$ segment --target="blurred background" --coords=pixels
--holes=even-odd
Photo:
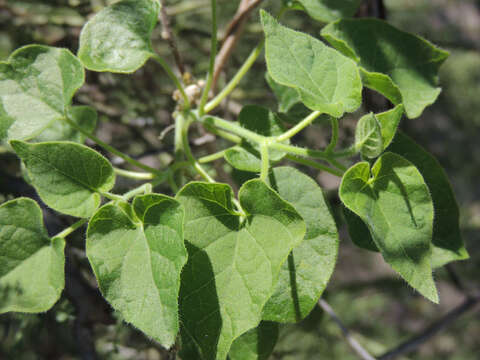
[[[471,259],[435,271],[441,301],[438,307],[418,295],[394,274],[378,255],[355,247],[349,239],[342,218],[337,195],[338,179],[330,175],[303,168],[325,188],[337,218],[340,231],[340,250],[337,266],[324,297],[356,339],[374,355],[380,355],[419,333],[464,302],[467,294],[480,289],[480,0],[364,0],[357,16],[385,17],[393,26],[422,36],[452,53],[439,72],[443,91],[436,103],[415,120],[402,119],[402,129],[438,158],[450,178],[460,206],[462,231]],[[161,360],[169,358],[170,354],[119,319],[99,295],[83,249],[83,231],[78,231],[69,239],[67,249],[66,288],[60,301],[47,313],[37,315],[5,314],[0,317],[0,360],[57,359]],[[172,161],[173,132],[164,131],[172,124],[171,114],[175,106],[172,96],[173,86],[161,68],[152,62],[131,76],[88,73],[86,83],[74,98],[75,103],[93,105],[99,113],[98,137],[153,167],[164,168]],[[85,21],[111,1],[99,0],[0,0],[0,60],[6,60],[12,51],[23,45],[37,43],[68,48],[76,52],[80,30]],[[272,359],[292,360],[313,359],[359,359],[351,350],[336,323],[317,307],[302,323],[282,327]],[[210,26],[209,0],[167,0],[167,12],[188,72],[197,80],[204,78],[208,65]],[[415,351],[398,359],[448,360],[478,360],[480,356],[480,308],[473,303],[470,308]],[[224,118],[234,119],[243,105],[255,103],[276,109],[276,102],[264,79],[265,65],[262,55],[250,72],[219,110]],[[17,157],[0,147],[0,203],[18,196],[37,197],[33,189],[23,180]],[[229,80],[262,36],[258,13],[254,10],[218,82],[218,90]],[[365,107],[341,120],[341,140],[345,146],[352,142],[356,121],[364,112],[383,109],[387,104],[379,95],[365,92]],[[197,127],[192,130],[192,146],[198,157],[224,148],[227,144]],[[323,25],[312,20],[304,13],[291,11],[285,15],[281,22],[317,37]],[[235,188],[251,174],[234,171],[222,161],[216,161],[210,170],[218,181],[228,182]],[[301,143],[318,149],[327,144],[330,130],[318,123],[296,138]],[[220,33],[235,14],[239,1],[218,0]],[[72,223],[72,219],[54,214],[50,209],[43,209],[49,233],[55,233]],[[173,65],[172,57],[158,25],[153,36],[154,48]],[[281,7],[281,0],[265,0],[261,6],[273,12]],[[115,190],[122,192],[133,185],[128,180],[119,179]],[[159,187],[157,191],[169,194],[171,189]],[[114,164],[121,165],[120,158],[110,158]]]

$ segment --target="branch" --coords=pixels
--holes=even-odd
[[[353,338],[350,332],[343,324],[334,311],[326,301],[321,298],[318,302],[319,306],[327,313],[338,326],[341,330],[345,338],[350,346],[359,357],[363,360],[376,360],[373,356],[369,354],[367,350],[362,347],[357,341],[357,340]]]
[[[242,0],[235,15],[227,27],[223,36],[222,46],[217,56],[215,64],[215,69],[213,79],[212,89],[215,89],[219,76],[222,70],[227,62],[243,31],[244,25],[249,15],[254,8],[260,4],[264,0]]]
[[[469,297],[461,304],[449,312],[442,318],[428,327],[419,334],[415,336],[379,357],[378,360],[387,360],[394,359],[400,356],[415,350],[426,342],[435,335],[455,321],[462,315],[480,303],[480,295],[479,295]]]
[[[170,20],[167,11],[165,0],[160,0],[161,5],[161,9],[160,16],[162,24],[163,29],[162,30],[162,38],[166,40],[171,50],[175,60],[175,62],[180,73],[183,76],[185,72],[184,64],[180,54],[172,31],[170,25]]]

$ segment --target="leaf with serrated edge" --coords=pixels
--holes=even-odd
[[[242,109],[238,117],[238,121],[239,125],[260,135],[268,137],[277,136],[283,133],[285,129],[279,117],[267,108],[255,105],[245,105]],[[244,140],[241,144],[225,151],[225,158],[227,162],[235,168],[240,170],[254,172],[260,172],[261,166],[261,159],[258,144]],[[269,161],[276,162],[282,159],[286,153],[281,151],[269,149]],[[284,143],[290,143],[287,139]]]
[[[355,147],[364,157],[369,158],[374,158],[380,155],[384,149],[383,144],[383,140],[381,130],[381,126],[375,115],[371,113],[360,118],[356,127],[355,138]]]
[[[84,83],[84,69],[78,59],[67,49],[61,49],[38,45],[29,45],[16,50],[10,57],[7,62],[0,62],[0,139],[13,140],[11,139],[25,140],[33,138],[55,122],[63,118],[74,94]]]
[[[352,17],[357,10],[362,0],[295,0],[293,1],[288,1],[287,4],[293,4],[293,9],[303,8],[308,15],[314,19],[323,22],[330,22],[341,18]]]
[[[26,166],[29,179],[43,201],[52,208],[60,212],[77,217],[90,217],[100,204],[101,197],[100,193],[108,191],[114,187],[115,175],[112,166],[109,161],[97,152],[83,145],[71,142],[49,142],[30,144],[19,141],[11,141],[10,144]]]
[[[65,121],[56,121],[40,133],[41,134],[32,140],[36,142],[59,141],[71,141],[81,143],[85,143],[86,136],[74,129]],[[71,120],[88,133],[93,133],[95,129],[97,121],[97,112],[92,107],[86,106],[72,106],[68,111],[68,115]]]
[[[403,103],[408,118],[416,118],[420,116],[424,109],[435,101],[441,91],[437,84],[437,77],[438,69],[448,56],[448,52],[437,48],[429,42],[419,37],[402,31],[381,20],[375,19],[342,19],[330,24],[323,28],[321,34],[331,45],[356,61],[361,66],[364,85],[381,93],[395,104]]]
[[[396,154],[388,152],[380,157],[373,166],[370,173],[370,165],[366,162],[361,162],[354,165],[344,174],[339,191],[340,197],[345,206],[362,218],[369,228],[375,243],[381,252],[385,260],[414,288],[431,301],[438,303],[438,295],[433,279],[430,259],[433,224],[433,205],[428,188],[422,176],[415,166],[407,160]]]
[[[292,204],[305,221],[307,229],[304,241],[293,250],[288,259],[284,264],[274,293],[265,306],[262,319],[280,322],[298,322],[307,316],[316,304],[324,290],[333,272],[338,252],[338,234],[335,222],[328,206],[321,188],[310,177],[291,167],[278,167],[273,169],[269,177],[269,182],[282,198]]]
[[[64,287],[64,240],[60,238],[50,239],[44,227],[41,210],[35,201],[27,198],[19,198],[0,205],[0,288],[1,292],[0,301],[0,314],[12,311],[18,312],[33,313],[43,312],[49,310],[59,298]]]
[[[101,292],[114,309],[120,313],[124,319],[167,348],[173,345],[179,328],[178,317],[178,295],[180,284],[180,272],[188,258],[183,239],[183,225],[184,211],[180,204],[172,198],[157,194],[149,194],[134,198],[133,207],[128,204],[108,204],[99,209],[92,218],[88,226],[86,250],[88,258],[98,281]]]
[[[461,234],[459,220],[459,211],[457,202],[446,173],[435,158],[419,145],[406,135],[402,133],[398,133],[388,150],[398,154],[404,157],[415,165],[422,174],[429,189],[433,201],[435,213],[434,221],[433,238],[432,267],[440,267],[452,261],[466,259],[470,256],[465,248]]]
[[[281,25],[270,15],[262,10],[261,17],[266,39],[266,52],[265,56],[269,74],[277,83],[297,89],[305,105],[311,109],[320,111],[339,118],[346,112],[353,112],[360,106],[362,86],[360,75],[355,62],[311,36],[287,28]]]
[[[282,199],[261,180],[255,179],[246,182],[239,191],[239,201],[247,216],[244,220],[232,208],[232,190],[228,185],[203,183],[196,182],[188,184],[177,194],[177,199],[183,204],[186,211],[185,224],[185,237],[189,260],[182,273],[182,282],[180,294],[180,311],[182,326],[182,341],[196,343],[200,358],[207,360],[225,360],[233,340],[259,324],[264,305],[274,291],[281,267],[293,247],[299,245],[305,234],[305,223],[293,207]]]
[[[123,0],[106,7],[87,22],[81,33],[78,56],[86,68],[90,70],[102,72],[132,73],[142,66],[154,53],[150,40],[151,34],[157,22],[160,6],[158,0]]]
[[[262,321],[257,327],[248,331],[234,341],[231,348],[228,356],[230,360],[267,360],[273,352],[276,343],[278,339],[279,331],[279,327],[278,323]]]

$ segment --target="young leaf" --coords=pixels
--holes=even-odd
[[[439,267],[444,265],[452,261],[466,259],[469,257],[467,251],[464,246],[459,224],[459,210],[455,197],[448,179],[443,169],[435,158],[405,134],[398,133],[388,150],[398,154],[404,157],[415,165],[422,174],[429,189],[433,201],[435,214],[433,232],[433,239],[432,266]]]
[[[107,192],[114,186],[115,178],[113,168],[109,161],[94,150],[80,144],[69,142],[50,142],[31,144],[19,141],[11,141],[10,144],[26,166],[29,179],[41,198],[47,205],[60,212],[77,217],[90,217],[100,204],[101,192]]]
[[[366,162],[357,163],[344,174],[339,191],[340,197],[345,206],[362,218],[369,228],[375,243],[386,261],[414,288],[433,302],[438,302],[438,296],[433,279],[430,259],[431,255],[431,244],[433,225],[433,205],[428,188],[420,173],[412,163],[397,154],[388,152],[382,155],[373,166],[370,173],[370,165]]]
[[[321,189],[310,177],[293,168],[287,167],[280,167],[273,169],[268,181],[282,198],[292,204],[305,221],[307,229],[304,240],[301,244],[294,248],[288,259],[284,264],[274,293],[265,306],[262,319],[280,322],[297,322],[306,317],[314,307],[323,292],[334,269],[338,252],[338,234],[335,222],[331,214]]]
[[[381,126],[381,134],[383,141],[383,149],[387,148],[395,136],[399,124],[403,114],[404,114],[404,108],[402,104],[400,104],[390,110],[375,115],[377,119]]]
[[[403,103],[408,117],[413,118],[420,116],[424,109],[435,101],[441,90],[437,85],[437,75],[439,67],[448,58],[448,53],[435,47],[429,42],[421,38],[399,30],[385,22],[377,19],[342,19],[330,24],[323,28],[321,34],[331,45],[356,61],[361,66],[364,85],[381,93],[395,104]]]
[[[279,324],[272,322],[268,322],[262,321],[257,327],[248,331],[234,341],[228,355],[230,360],[267,360],[272,353],[278,339],[279,331]]]
[[[356,127],[355,138],[355,147],[364,157],[369,158],[375,158],[379,156],[382,152],[384,147],[383,144],[383,140],[381,130],[381,126],[375,115],[371,113],[360,118]]]
[[[101,292],[114,309],[120,313],[124,319],[167,348],[173,345],[179,328],[178,315],[178,296],[180,284],[180,273],[187,259],[187,255],[183,239],[183,209],[177,201],[162,195],[150,194],[134,198],[133,207],[128,204],[108,204],[99,209],[92,218],[88,227],[86,249],[88,258],[98,281]]]
[[[64,240],[60,238],[50,239],[43,225],[42,214],[41,210],[35,201],[27,198],[19,198],[5,203],[0,206],[0,288],[1,292],[0,301],[0,314],[11,311],[31,313],[43,312],[49,310],[59,298],[64,287]]]
[[[47,128],[38,136],[34,138],[34,142],[59,141],[71,141],[81,143],[85,143],[85,136],[74,129],[65,121],[56,121]],[[67,110],[69,118],[79,126],[89,133],[93,133],[95,129],[97,121],[97,112],[92,107],[86,106],[74,106]]]
[[[69,50],[37,45],[30,45],[21,48],[14,52],[6,62],[0,62],[0,140],[4,139],[9,140],[13,139],[24,140],[33,138],[56,121],[63,118],[74,94],[82,85],[84,81],[84,69],[80,62]]]
[[[287,5],[295,9],[303,9],[311,17],[316,20],[327,23],[341,18],[352,17],[357,10],[362,0],[294,0],[292,1],[287,1]]]
[[[78,56],[86,68],[90,70],[102,72],[132,73],[142,66],[155,53],[152,49],[150,38],[158,18],[160,7],[158,0],[122,0],[105,8],[88,21],[81,32]]]
[[[312,110],[317,110],[336,117],[340,117],[346,112],[353,112],[360,106],[362,86],[359,72],[357,66],[353,61],[309,35],[294,31],[282,26],[270,15],[264,11],[261,11],[262,22],[266,38],[266,59],[268,72],[276,83],[297,89],[304,104]]]
[[[245,183],[239,191],[239,201],[246,215],[244,220],[232,208],[232,189],[227,185],[194,182],[186,185],[177,195],[177,199],[183,204],[186,211],[185,224],[185,237],[189,260],[182,273],[182,282],[180,296],[180,311],[182,322],[182,335],[183,341],[196,344],[199,355],[193,359],[214,360],[225,360],[232,342],[241,335],[259,324],[263,307],[275,289],[281,267],[293,247],[299,245],[305,234],[305,224],[301,217],[291,205],[283,200],[261,180],[255,179]],[[182,358],[189,359],[185,354]]]
[[[284,132],[284,128],[279,118],[272,112],[266,108],[255,105],[248,105],[243,107],[238,117],[238,121],[241,126],[258,134],[265,136],[278,136]],[[242,144],[226,151],[225,158],[234,168],[245,171],[259,172],[261,168],[261,159],[258,144],[243,140]],[[269,150],[269,159],[273,162],[279,161],[285,156],[284,152],[276,150]]]

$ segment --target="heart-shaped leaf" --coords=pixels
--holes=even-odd
[[[427,298],[434,302],[438,302],[438,296],[432,275],[431,260],[431,245],[433,225],[433,203],[427,186],[422,176],[415,166],[407,160],[396,154],[387,152],[378,159],[371,169],[367,162],[357,163],[344,174],[339,191],[340,197],[345,206],[359,216],[367,225],[374,241],[386,261],[414,288]]]
[[[437,77],[438,69],[448,56],[447,52],[437,48],[429,42],[421,38],[399,30],[387,23],[377,19],[342,19],[330,24],[323,28],[321,34],[331,45],[356,61],[361,66],[364,85],[381,93],[395,104],[403,103],[408,117],[413,118],[420,116],[424,109],[435,101],[441,91],[437,84]]]
[[[151,34],[157,22],[160,6],[158,0],[122,0],[105,8],[88,21],[84,27],[80,36],[80,42],[78,56],[87,69],[100,72],[132,73],[144,65],[149,58],[154,55],[150,40]]]
[[[231,348],[228,356],[230,360],[268,360],[273,351],[278,338],[279,332],[279,325],[273,322],[263,321],[257,327],[248,331],[234,341]]]
[[[295,209],[262,181],[255,179],[245,183],[239,191],[239,201],[246,215],[245,219],[235,211],[232,205],[232,190],[228,185],[203,183],[189,183],[177,195],[177,199],[183,204],[186,211],[185,224],[185,237],[189,260],[182,273],[182,280],[180,300],[180,311],[182,322],[182,344],[191,349],[191,344],[195,345],[199,356],[183,355],[184,359],[224,360],[227,356],[232,342],[241,335],[259,324],[263,307],[274,291],[281,268],[292,248],[300,244],[305,234],[305,223]]]
[[[80,217],[90,217],[100,204],[101,193],[109,191],[114,186],[115,176],[112,166],[109,161],[97,152],[83,145],[71,142],[48,142],[33,144],[17,141],[10,141],[11,145],[17,154],[25,164],[30,182],[34,186],[42,200],[49,206],[58,211],[70,215]]]
[[[362,86],[359,70],[353,61],[309,35],[292,30],[280,25],[273,17],[264,11],[261,11],[261,17],[266,39],[266,59],[268,71],[274,81],[280,84],[294,88],[298,91],[304,104],[312,110],[317,110],[335,117],[340,117],[346,112],[353,112],[360,106]]]
[[[178,295],[180,284],[180,273],[187,259],[187,255],[183,239],[183,223],[184,213],[180,204],[173,199],[159,194],[150,194],[134,198],[133,207],[128,204],[108,204],[99,209],[92,218],[88,226],[86,250],[88,258],[98,281],[101,292],[114,309],[119,312],[126,321],[132,324],[167,348],[173,345],[179,328],[178,315]]]
[[[43,225],[42,214],[41,210],[35,201],[27,198],[19,198],[0,205],[0,314],[11,311],[31,313],[43,312],[49,310],[59,298],[64,287],[64,249],[65,241],[60,238],[49,239],[48,235]]]
[[[0,62],[0,139],[13,139],[24,140],[33,138],[56,121],[63,118],[74,94],[84,83],[84,70],[79,60],[68,50],[36,45],[30,45],[21,48],[14,52],[6,62]]]
[[[273,169],[269,177],[269,182],[282,198],[292,204],[305,221],[307,230],[304,240],[301,244],[294,248],[288,259],[284,264],[274,293],[265,306],[262,319],[280,322],[298,322],[307,316],[316,304],[324,290],[333,272],[338,252],[338,234],[335,222],[325,199],[321,188],[310,177],[291,167],[279,167]]]

